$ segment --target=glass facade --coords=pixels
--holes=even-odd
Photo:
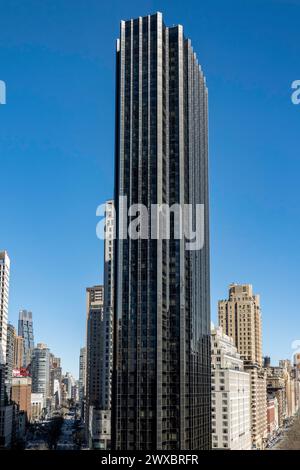
[[[209,270],[208,171],[208,146],[207,91],[203,74],[189,40],[184,37],[182,26],[168,28],[164,25],[161,13],[121,22],[120,38],[117,45],[116,135],[115,184],[116,227],[114,282],[115,286],[114,351],[112,428],[114,448],[130,450],[210,449],[210,303]],[[148,239],[119,239],[119,225],[123,214],[119,202],[119,196],[127,196],[128,206],[142,203],[150,210],[151,204],[204,204],[205,220],[205,244],[201,251],[186,251],[185,240],[174,240],[174,219],[171,219],[171,239],[151,239],[151,223],[149,227]]]
[[[34,339],[33,324],[32,313],[26,310],[22,310],[19,312],[18,329],[18,335],[24,339],[23,346],[23,366],[26,367],[30,361],[30,354],[34,347]]]
[[[103,349],[105,346],[105,341],[106,333],[103,318],[103,285],[97,286],[86,288],[87,296],[87,322],[86,329],[87,333],[86,342],[86,397],[88,407],[92,405],[99,408],[102,408],[101,397],[101,376],[103,365]]]
[[[39,344],[32,350],[31,364],[32,388],[32,393],[39,393],[43,394],[44,401],[44,405],[47,397],[48,399],[50,392],[50,351],[45,345]]]

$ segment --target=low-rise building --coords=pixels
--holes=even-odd
[[[41,417],[43,413],[44,402],[44,398],[43,393],[32,393],[31,396],[31,421],[35,421],[41,419]]]

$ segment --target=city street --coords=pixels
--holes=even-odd
[[[292,423],[285,428],[282,433],[279,440],[276,443],[274,447],[271,448],[274,450],[300,450],[300,419],[299,414],[295,418]]]
[[[25,447],[26,450],[46,450],[50,449],[57,450],[74,450],[79,448],[80,446],[75,443],[75,437],[78,424],[73,413],[68,413],[63,416],[55,416],[49,419],[33,424],[28,432]]]

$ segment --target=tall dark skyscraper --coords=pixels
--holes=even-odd
[[[23,366],[26,367],[30,362],[30,355],[34,347],[34,338],[33,325],[32,312],[26,310],[22,310],[19,312],[18,331],[18,335],[22,337],[24,340],[23,362]]]
[[[208,129],[207,90],[203,73],[189,39],[185,39],[182,26],[165,27],[161,12],[153,15],[121,22],[120,35],[117,45],[115,199],[116,213],[115,272],[114,280],[115,290],[114,365],[113,380],[113,446],[117,449],[210,449],[210,314],[208,180]],[[148,229],[148,239],[121,239],[121,227],[125,214],[119,200],[119,196],[126,196],[128,207],[134,204],[143,204],[149,211],[152,204],[185,204],[204,204],[204,246],[201,250],[187,251],[184,239],[175,239],[175,218],[171,219],[171,239],[150,239],[151,223]]]

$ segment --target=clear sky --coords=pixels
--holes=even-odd
[[[190,37],[206,75],[209,90],[211,227],[211,264],[212,320],[216,319],[217,299],[226,297],[228,284],[232,282],[252,282],[255,292],[261,293],[264,353],[271,355],[273,362],[292,355],[291,342],[300,338],[299,303],[299,263],[300,216],[299,203],[300,143],[300,107],[291,103],[291,83],[300,77],[300,0],[145,1],[55,0],[0,0],[0,80],[5,80],[7,87],[7,104],[0,107],[0,173],[1,177],[0,218],[0,249],[7,249],[11,258],[10,321],[16,324],[20,308],[33,310],[36,341],[46,342],[53,352],[62,357],[64,369],[78,375],[78,358],[85,334],[85,287],[102,281],[103,246],[95,234],[97,205],[113,195],[115,41],[118,36],[120,20],[162,11],[167,25],[183,23],[186,36]]]

